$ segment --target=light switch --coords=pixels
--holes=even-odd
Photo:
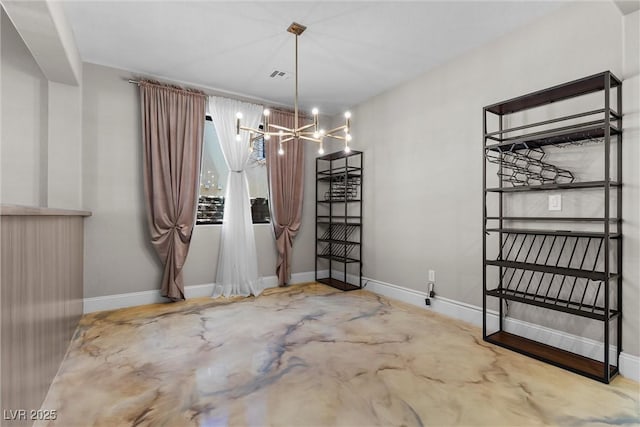
[[[562,204],[561,195],[559,194],[555,194],[553,195],[549,195],[548,198],[548,210],[551,211],[561,211],[562,209]]]

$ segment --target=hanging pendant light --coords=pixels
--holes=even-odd
[[[255,129],[247,127],[241,125],[242,113],[238,112],[236,119],[236,140],[241,140],[240,131],[248,131],[252,133],[263,137],[265,141],[269,141],[272,136],[277,136],[279,145],[278,154],[283,156],[284,152],[283,143],[293,141],[308,140],[319,144],[318,154],[324,154],[323,141],[325,137],[343,140],[345,145],[344,151],[348,154],[351,150],[349,144],[352,138],[350,133],[351,125],[351,113],[345,112],[345,124],[326,132],[319,128],[319,111],[316,107],[312,109],[313,123],[302,126],[300,126],[301,121],[299,117],[298,100],[298,37],[306,30],[306,26],[294,22],[288,27],[287,31],[295,35],[295,81],[294,104],[294,128],[289,128],[269,123],[270,112],[267,108],[263,112],[264,123],[262,129]]]

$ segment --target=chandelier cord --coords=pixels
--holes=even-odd
[[[294,128],[297,129],[299,124],[298,121],[298,39],[299,35],[297,33],[295,36],[295,85],[294,108]]]

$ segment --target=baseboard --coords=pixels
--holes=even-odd
[[[96,297],[88,298],[84,298],[83,303],[83,314],[101,311],[150,304],[167,302],[169,300],[161,296],[159,290],[148,290],[150,291],[135,292]],[[210,296],[213,293],[214,283],[185,286],[185,295],[186,299]],[[314,281],[315,275],[314,271],[309,272],[293,273],[291,279],[290,284],[296,284],[310,282]],[[272,276],[262,277],[265,288],[271,288],[279,286],[277,276]]]
[[[482,308],[480,307],[438,296],[430,298],[430,307],[425,304],[426,293],[369,278],[362,278],[367,290],[376,293],[454,318],[459,319],[480,327],[482,326]],[[598,360],[602,359],[604,343],[519,320],[507,318],[504,324],[504,329],[509,332],[588,357]],[[640,382],[640,357],[622,352],[620,356],[620,372],[622,376]],[[487,325],[489,329],[498,329],[498,313],[490,310],[487,319]],[[615,359],[615,347],[610,347],[610,358]]]

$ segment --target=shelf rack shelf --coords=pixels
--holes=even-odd
[[[585,181],[583,182],[548,184],[526,186],[508,187],[502,187],[487,188],[485,192],[510,192],[533,191],[549,191],[567,189],[584,189],[603,188],[607,185],[606,181]],[[612,181],[607,184],[612,187],[617,187],[621,184]]]
[[[623,83],[614,76],[610,71],[599,73],[567,83],[561,84],[535,92],[522,96],[520,96],[485,107],[485,111],[502,116],[518,112],[592,93],[620,87]],[[618,106],[617,111],[621,112],[622,109]]]
[[[344,291],[362,289],[362,198],[363,154],[359,151],[344,152],[340,151],[316,158],[316,232],[315,277],[316,281]]]
[[[531,263],[516,262],[512,261],[487,260],[485,265],[494,266],[518,270],[523,270],[535,272],[549,273],[558,276],[567,276],[579,278],[583,278],[595,281],[603,281],[607,280],[607,275],[603,272],[554,266]],[[617,274],[609,274],[610,279],[616,278]]]
[[[483,168],[483,336],[486,341],[608,384],[618,373],[622,334],[622,82],[607,71],[484,107],[483,112],[483,148],[485,161]],[[532,310],[546,310],[550,314],[560,312],[601,323],[603,331],[603,353],[598,360],[528,339],[505,331],[504,324],[509,302],[530,306]],[[590,201],[595,193],[602,196],[602,216],[586,217],[549,215],[545,216],[506,215],[507,198],[513,194],[523,194],[526,202],[527,192],[562,191],[579,191],[591,188]],[[567,147],[563,154],[579,149],[579,144],[592,141],[602,147],[603,171],[601,180],[580,181],[572,171],[557,167],[549,161],[547,149],[551,147]],[[518,113],[594,93],[602,102],[602,107],[517,126],[505,127],[524,115]],[[499,318],[498,330],[487,331],[488,300],[497,301]],[[487,171],[496,171],[498,186],[487,187]],[[555,111],[567,110],[566,103],[553,106]],[[562,222],[562,229],[554,229],[551,223]],[[608,348],[616,347],[615,356],[611,357]],[[498,129],[489,129],[489,122]]]
[[[540,217],[524,216],[526,217],[506,216],[500,217],[492,216],[488,216],[484,218],[487,220],[498,220],[502,219],[504,221],[531,221],[554,222],[606,222],[604,221],[613,222],[620,222],[620,219],[613,217],[609,218],[595,217],[562,217],[558,216]]]
[[[486,232],[497,232],[514,234],[533,235],[559,236],[576,237],[583,237],[604,238],[605,234],[600,232],[565,230],[553,230],[531,229],[507,228],[488,228]],[[620,237],[619,233],[609,233],[609,238],[618,238]]]
[[[485,337],[486,341],[531,357],[596,380],[601,381],[606,367],[602,362],[554,347],[547,345],[516,335],[501,330]],[[608,378],[613,378],[618,374],[618,370],[616,366],[609,366]]]
[[[487,149],[497,151],[512,151],[530,148],[538,148],[550,145],[555,145],[594,139],[604,138],[605,132],[605,120],[593,122],[589,125],[571,126],[564,128],[537,132],[522,136],[501,139],[487,136],[486,138],[501,141],[498,143],[485,146]],[[615,126],[609,126],[609,131],[611,135],[617,135],[621,133]]]

